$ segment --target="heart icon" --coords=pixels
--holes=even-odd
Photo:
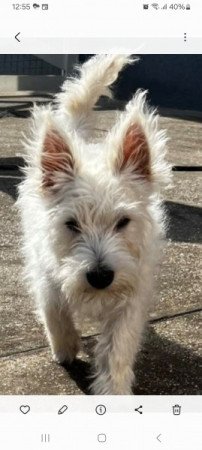
[[[21,405],[20,407],[20,411],[24,414],[25,414],[29,413],[30,409],[30,406],[26,405]]]

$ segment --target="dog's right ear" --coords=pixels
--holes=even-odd
[[[55,191],[59,190],[62,185],[67,182],[73,179],[74,175],[75,164],[73,156],[70,147],[70,145],[56,130],[52,129],[46,132],[43,143],[42,148],[41,160],[42,176],[42,187],[45,189],[50,189]]]

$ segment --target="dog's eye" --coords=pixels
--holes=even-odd
[[[79,225],[77,221],[73,219],[70,220],[65,223],[65,224],[68,229],[76,233],[80,233],[80,230]]]
[[[130,221],[131,220],[127,217],[124,217],[120,219],[116,225],[116,230],[121,230],[121,229],[126,227]]]

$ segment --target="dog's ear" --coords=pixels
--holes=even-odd
[[[155,110],[150,109],[146,103],[146,92],[139,90],[127,105],[125,110],[120,116],[117,122],[109,133],[106,138],[107,144],[107,157],[112,170],[117,174],[123,174],[127,176],[129,180],[141,180],[149,183],[158,190],[161,185],[169,184],[170,177],[170,167],[165,160],[167,137],[164,130],[159,130],[159,118]]]
[[[116,165],[118,166],[115,168],[121,172],[127,169],[139,176],[150,181],[151,175],[151,169],[150,158],[149,145],[145,134],[140,124],[133,123],[135,124],[131,124],[125,133],[122,143],[119,149],[119,157],[117,158]]]
[[[41,159],[42,175],[42,185],[44,189],[49,188],[59,189],[61,182],[67,181],[72,179],[74,175],[74,158],[73,158],[69,143],[66,142],[63,137],[61,137],[59,133],[53,129],[47,131],[44,139],[43,144]]]

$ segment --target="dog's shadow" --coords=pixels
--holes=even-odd
[[[65,370],[66,370],[71,379],[75,382],[78,387],[84,394],[89,395],[90,395],[90,387],[91,367],[90,363],[87,362],[83,360],[76,358],[72,363],[71,365],[64,363],[62,365]]]
[[[92,377],[92,368],[90,363],[85,359],[76,358],[71,365],[64,363],[62,365],[67,372],[70,377],[76,384],[81,391],[86,395],[90,395],[90,386],[93,380]],[[92,359],[93,355],[93,351],[96,340],[96,338],[91,336],[82,339],[83,348],[88,358]]]
[[[176,343],[158,335],[151,326],[148,329],[143,347],[138,356],[135,366],[136,384],[134,390],[134,394],[139,395],[196,395],[200,393],[200,384],[199,369],[202,359],[190,350]],[[76,383],[79,389],[85,394],[90,395],[90,386],[92,382],[91,369],[90,362],[83,360],[77,359],[70,365],[63,365],[68,374]],[[85,348],[92,357],[93,338],[84,338]]]
[[[135,366],[136,380],[136,385],[134,390],[134,394],[147,395],[196,395],[200,393],[201,381],[199,374],[199,368],[202,362],[202,358],[195,353],[186,346],[186,341],[183,346],[175,342],[173,333],[173,341],[161,336],[150,326],[148,329],[144,345],[140,352]]]

